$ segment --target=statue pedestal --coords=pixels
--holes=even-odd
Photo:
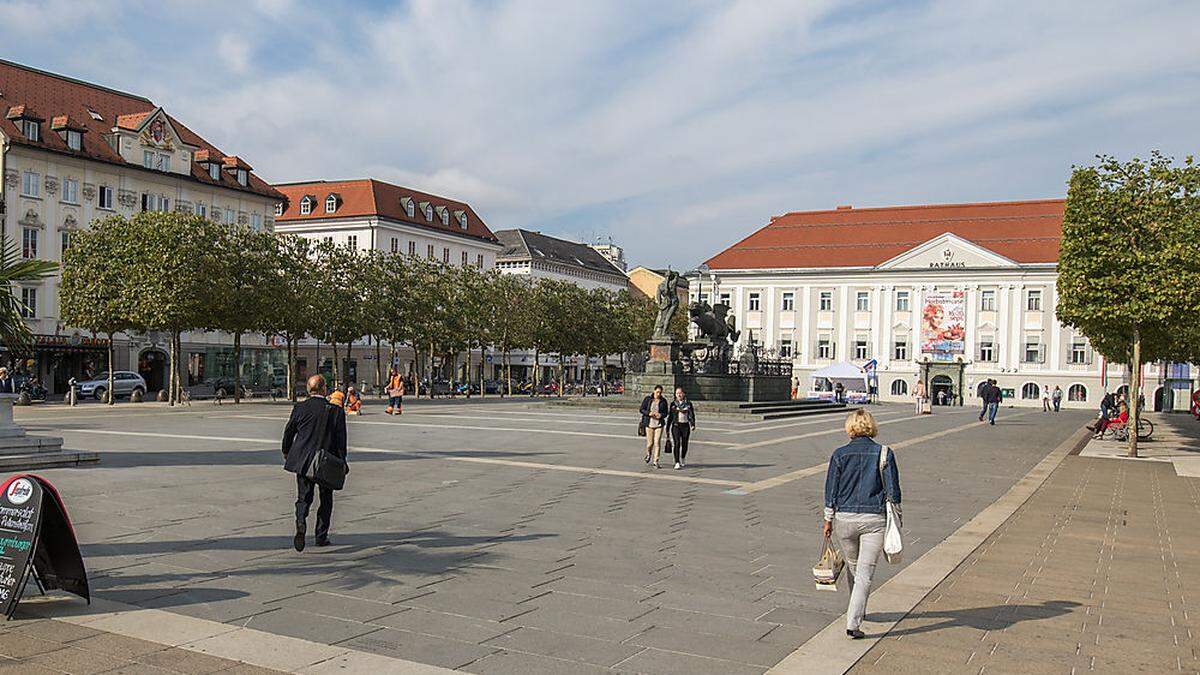
[[[38,436],[28,436],[23,428],[16,424],[13,417],[13,403],[17,396],[12,394],[0,394],[0,471],[9,470],[24,470],[76,465],[99,461],[98,453],[62,450],[63,439],[58,437]]]
[[[649,339],[649,359],[646,364],[644,373],[633,374],[627,386],[627,392],[639,397],[649,395],[656,386],[662,386],[665,396],[672,396],[675,388],[682,383],[683,369],[680,359],[680,349],[681,343],[669,337]]]

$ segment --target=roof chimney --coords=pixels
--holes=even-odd
[[[853,208],[852,205],[840,205],[836,207],[836,210],[850,210]]]

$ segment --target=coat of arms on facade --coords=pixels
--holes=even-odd
[[[143,145],[150,146],[169,151],[173,151],[175,147],[169,134],[165,120],[160,116],[149,123],[140,135],[140,140]]]

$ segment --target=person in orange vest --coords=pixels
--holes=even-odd
[[[344,409],[346,400],[346,395],[342,388],[339,386],[329,395],[327,400],[331,404]]]
[[[362,397],[357,391],[354,386],[349,386],[347,390],[346,399],[346,414],[357,415],[362,415]]]
[[[387,392],[389,396],[389,404],[386,410],[387,414],[396,415],[402,414],[403,395],[405,394],[405,382],[403,378],[394,367],[390,372],[389,382]]]

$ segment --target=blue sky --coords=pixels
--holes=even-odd
[[[1178,158],[1198,150],[1197,113],[1200,108],[1200,2],[967,2],[696,1],[478,2],[447,0],[373,2],[0,0],[0,57],[146,95],[223,149],[246,158],[271,181],[372,176],[469,201],[493,229],[523,227],[577,239],[612,236],[635,264],[692,267],[786,211],[855,206],[1062,197],[1071,165],[1090,163],[1095,154],[1145,155],[1154,147]]]

